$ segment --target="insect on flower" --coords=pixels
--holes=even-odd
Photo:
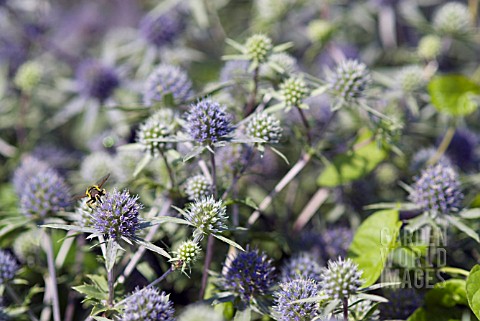
[[[90,205],[94,205],[97,201],[101,203],[101,197],[105,195],[106,194],[106,190],[102,188],[103,186],[110,176],[110,173],[109,173],[103,177],[96,185],[93,185],[88,187],[83,195],[79,195],[74,197],[74,200],[78,200],[87,197],[89,198],[86,203]]]

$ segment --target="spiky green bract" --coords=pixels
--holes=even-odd
[[[174,135],[175,129],[177,126],[173,112],[169,109],[164,109],[150,116],[145,122],[141,124],[137,133],[137,142],[143,147],[144,151],[153,157],[158,157],[159,155],[172,147],[172,143],[163,142],[158,140],[164,139]]]
[[[175,262],[179,262],[182,264],[182,268],[189,266],[197,260],[201,253],[201,248],[198,243],[191,240],[189,240],[180,244],[174,253],[175,257],[171,260]]]
[[[327,268],[323,269],[321,276],[322,284],[322,289],[329,298],[340,300],[347,298],[356,293],[363,283],[361,278],[363,271],[359,271],[357,264],[350,259],[344,259],[340,257],[335,261],[329,260]]]

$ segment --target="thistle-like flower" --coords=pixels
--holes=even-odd
[[[198,243],[190,240],[184,242],[178,247],[176,251],[174,251],[175,256],[172,260],[172,262],[182,262],[182,269],[194,263],[198,258],[201,252],[201,248]]]
[[[268,58],[273,48],[272,41],[270,38],[263,34],[255,34],[248,38],[245,43],[246,53],[250,61],[257,65],[265,62]]]
[[[233,81],[237,82],[251,78],[248,72],[248,68],[249,64],[246,60],[228,60],[220,71],[220,78],[219,76],[221,82]]]
[[[358,270],[358,265],[356,264],[350,259],[343,260],[340,256],[336,261],[328,260],[328,267],[323,269],[321,277],[322,281],[322,289],[329,298],[340,300],[347,298],[356,293],[363,283],[361,277],[363,272]]]
[[[221,200],[217,201],[211,195],[209,197],[198,199],[194,202],[189,204],[187,209],[184,213],[185,219],[193,225],[196,229],[194,233],[194,241],[198,241],[203,235],[207,235],[221,233],[227,229],[226,223],[228,219],[225,206]]]
[[[29,266],[41,266],[46,263],[46,258],[41,248],[40,241],[41,237],[40,230],[36,229],[31,229],[19,235],[15,240],[13,244],[13,252],[20,262]]]
[[[22,160],[20,164],[14,172],[12,182],[14,188],[16,193],[20,198],[23,193],[23,191],[28,181],[34,176],[39,173],[47,171],[50,168],[48,164],[35,157],[29,156],[25,156]]]
[[[213,186],[210,180],[206,177],[204,175],[198,174],[187,179],[185,183],[184,188],[189,200],[194,201],[194,200],[204,198],[212,195]]]
[[[327,229],[323,234],[322,232],[320,241],[322,249],[322,255],[325,261],[332,260],[336,258],[341,257],[345,258],[347,254],[347,251],[352,241],[353,237],[353,233],[351,229],[347,227],[340,227],[334,227]]]
[[[149,15],[146,16],[141,20],[139,28],[141,36],[149,43],[157,47],[161,47],[173,43],[176,38],[185,30],[186,25],[185,20],[181,13],[175,8],[156,17]]]
[[[477,163],[476,147],[478,146],[479,138],[477,134],[466,129],[457,129],[446,151],[446,153],[453,163],[463,170],[468,172],[468,170],[476,167]]]
[[[248,136],[255,138],[263,139],[267,143],[278,143],[281,137],[283,129],[280,125],[280,121],[273,116],[268,114],[264,112],[254,114],[248,123],[246,127],[246,131]]]
[[[275,79],[279,76],[279,72],[285,75],[291,75],[296,73],[299,71],[299,67],[296,58],[284,52],[277,53],[273,53],[269,59],[269,63],[261,66],[260,71],[260,75],[262,75]]]
[[[187,130],[189,134],[197,143],[201,144],[210,145],[220,141],[224,141],[228,139],[228,136],[234,129],[231,123],[233,117],[225,111],[226,107],[210,99],[205,99],[192,106],[187,114]]]
[[[410,66],[402,69],[398,75],[398,79],[399,85],[402,90],[407,93],[416,91],[422,88],[426,83],[427,79],[425,78],[423,69],[419,66]]]
[[[439,8],[435,13],[433,19],[433,28],[437,31],[439,35],[450,36],[454,37],[457,36],[461,36],[467,34],[471,30],[470,15],[468,8],[465,4],[458,2],[448,2]]]
[[[413,172],[418,172],[425,168],[426,167],[428,162],[436,153],[436,149],[431,147],[429,148],[425,148],[421,149],[414,154],[410,163],[410,170]],[[442,155],[438,161],[437,162],[437,163],[441,163],[445,165],[451,166],[453,164],[452,163],[448,156]]]
[[[305,299],[317,296],[319,295],[320,287],[315,280],[299,278],[286,282],[280,284],[280,289],[274,293],[275,299],[274,307],[273,309],[275,314],[276,320],[283,321],[310,321],[319,315],[319,302],[310,302],[294,303],[294,301]]]
[[[311,279],[316,281],[320,281],[320,276],[322,271],[322,267],[320,266],[312,255],[306,252],[302,252],[287,260],[282,267],[281,272],[281,281],[285,282],[299,278],[307,279]]]
[[[433,218],[439,215],[447,215],[456,212],[460,210],[463,197],[460,187],[460,183],[456,172],[451,166],[441,163],[437,164],[426,168],[416,180],[408,199],[426,212]]]
[[[96,206],[92,215],[92,225],[98,232],[106,237],[116,240],[122,237],[130,238],[135,236],[136,231],[140,228],[139,215],[139,210],[144,206],[138,202],[138,196],[131,196],[127,189],[121,192],[114,189],[114,192],[107,192],[101,203]]]
[[[171,94],[175,104],[181,104],[186,102],[193,94],[191,80],[184,70],[176,66],[164,64],[161,64],[149,75],[146,81],[143,94],[143,101],[145,105],[150,106],[156,102],[160,102],[164,100],[165,96]]]
[[[9,253],[3,250],[0,250],[0,285],[3,285],[7,283],[13,279],[15,275],[19,268],[19,267],[14,257]]]
[[[271,260],[263,253],[260,254],[258,250],[250,250],[248,248],[246,252],[240,252],[230,263],[222,279],[221,285],[225,290],[230,291],[239,296],[243,303],[248,303],[255,296],[262,296],[268,292],[274,281],[274,276],[273,274],[275,270]]]
[[[63,178],[53,169],[48,169],[45,171],[36,173],[34,176],[27,180],[22,192],[20,200],[20,209],[24,215],[38,219],[42,219],[63,209],[69,205],[71,197],[69,192],[69,188]]]
[[[178,321],[202,321],[206,320],[211,321],[224,321],[223,315],[214,310],[214,308],[210,306],[198,304],[194,305],[190,305],[186,307],[178,317]]]
[[[440,54],[442,45],[442,41],[441,38],[435,35],[427,35],[420,39],[419,44],[418,42],[417,52],[419,56],[425,59],[429,60],[434,59]]]
[[[94,98],[102,102],[103,102],[111,96],[116,88],[120,85],[120,80],[115,70],[105,65],[98,61],[91,59],[82,62],[79,66],[76,73],[76,78],[79,92],[86,97]]]
[[[97,181],[107,173],[111,172],[115,172],[119,169],[114,168],[115,164],[113,160],[113,156],[106,152],[102,151],[98,151],[90,154],[85,157],[82,161],[79,172],[82,179],[90,184]]]
[[[153,157],[157,157],[173,145],[165,142],[157,141],[155,140],[166,138],[173,135],[175,130],[176,124],[172,119],[165,119],[156,114],[155,114],[150,117],[142,124],[141,124],[137,133],[137,140],[139,144],[143,146],[144,151]]]
[[[337,65],[335,71],[328,76],[329,87],[332,94],[336,97],[346,102],[356,102],[363,94],[370,83],[370,75],[366,65],[355,60],[346,60]]]
[[[15,85],[21,90],[25,92],[30,92],[37,86],[41,79],[42,75],[42,66],[38,63],[33,61],[29,61],[21,65],[16,74],[14,80]]]
[[[283,82],[280,86],[280,92],[281,98],[283,102],[287,108],[300,107],[304,108],[305,104],[304,105],[303,101],[308,96],[309,92],[308,86],[302,77],[290,77]]]
[[[155,288],[146,288],[142,289],[138,289],[126,299],[125,307],[121,321],[174,321],[175,319],[174,315],[175,311],[172,303],[169,298],[169,296],[164,292],[160,292]]]

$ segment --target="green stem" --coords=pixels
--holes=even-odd
[[[348,299],[349,298],[345,297],[342,299],[343,307],[343,313],[344,321],[348,321]]]
[[[452,126],[453,127],[449,127],[438,148],[435,154],[428,160],[427,164],[429,165],[433,165],[437,163],[440,159],[443,154],[445,153],[449,146],[452,140],[456,130],[456,128]]]
[[[11,297],[14,302],[20,306],[22,305],[22,302],[18,296],[13,288],[11,288],[9,284],[6,284],[5,287],[9,296]],[[38,318],[32,313],[30,309],[29,310],[28,308],[27,313],[31,321],[38,321]]]
[[[49,277],[49,281],[51,289],[51,301],[53,309],[53,313],[54,321],[61,321],[60,314],[60,308],[58,292],[56,273],[54,256],[53,247],[50,234],[46,231],[44,234],[44,244],[45,250],[47,257],[47,261]]]
[[[162,152],[160,152],[160,154],[165,164],[170,180],[170,187],[173,189],[175,186],[175,181],[174,174],[164,153]]]
[[[258,90],[259,76],[259,68],[258,66],[254,69],[253,80],[253,89],[249,99],[247,107],[245,112],[245,116],[247,116],[254,112],[255,110],[256,98]]]
[[[303,124],[306,130],[308,144],[311,146],[312,146],[312,139],[311,132],[311,128],[307,120],[305,115],[302,110],[302,109],[297,106],[296,109],[297,109],[299,113]]]

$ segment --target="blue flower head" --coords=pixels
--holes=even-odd
[[[281,272],[282,272],[281,277],[282,282],[286,282],[297,278],[312,279],[316,281],[320,281],[320,277],[322,270],[320,265],[314,257],[310,254],[306,252],[302,252],[287,260],[283,266]]]
[[[86,97],[94,98],[102,102],[103,102],[111,96],[116,88],[120,85],[120,80],[115,70],[111,67],[107,66],[96,60],[89,59],[82,62],[79,66],[76,73],[76,78],[79,92]]]
[[[241,252],[231,261],[225,274],[222,280],[222,286],[225,290],[230,291],[239,296],[244,303],[249,303],[254,296],[260,296],[266,294],[274,282],[274,273],[275,269],[270,259],[263,253],[259,253],[259,251],[247,249],[247,252]]]
[[[156,17],[149,15],[145,16],[141,21],[139,27],[141,36],[151,44],[157,47],[161,47],[173,43],[185,29],[186,25],[183,15],[175,8]]]
[[[8,282],[13,279],[15,275],[19,268],[19,267],[14,257],[8,252],[1,250],[0,251],[0,285],[2,285]]]
[[[181,104],[187,101],[193,95],[192,84],[188,75],[184,70],[176,66],[165,64],[161,64],[153,70],[153,71],[147,78],[143,94],[143,100],[145,105],[150,106],[156,102],[161,102],[167,94],[171,94],[173,97],[174,103]]]
[[[24,189],[27,184],[27,181],[37,174],[49,170],[50,166],[36,157],[27,156],[22,159],[20,164],[14,172],[13,176],[12,183],[16,192],[20,198],[23,193]]]
[[[292,303],[295,301],[314,297],[319,295],[320,287],[315,280],[299,278],[286,282],[280,284],[280,289],[274,293],[275,298],[274,311],[277,316],[276,320],[283,321],[310,321],[319,315],[319,302],[312,302]]]
[[[175,311],[172,303],[169,298],[169,296],[164,292],[160,292],[155,288],[146,288],[142,289],[137,289],[132,295],[127,298],[121,321],[174,321],[175,319],[174,315]]]
[[[102,198],[102,202],[96,206],[92,214],[92,225],[96,230],[107,238],[118,239],[122,237],[128,238],[133,237],[140,226],[139,215],[139,210],[144,206],[138,202],[138,196],[131,196],[127,189],[121,192],[115,189],[113,192],[109,192]]]
[[[190,136],[198,143],[208,145],[227,140],[229,135],[234,129],[231,123],[232,119],[231,115],[225,111],[226,107],[210,99],[204,99],[193,105],[192,106],[187,114],[187,130]]]

